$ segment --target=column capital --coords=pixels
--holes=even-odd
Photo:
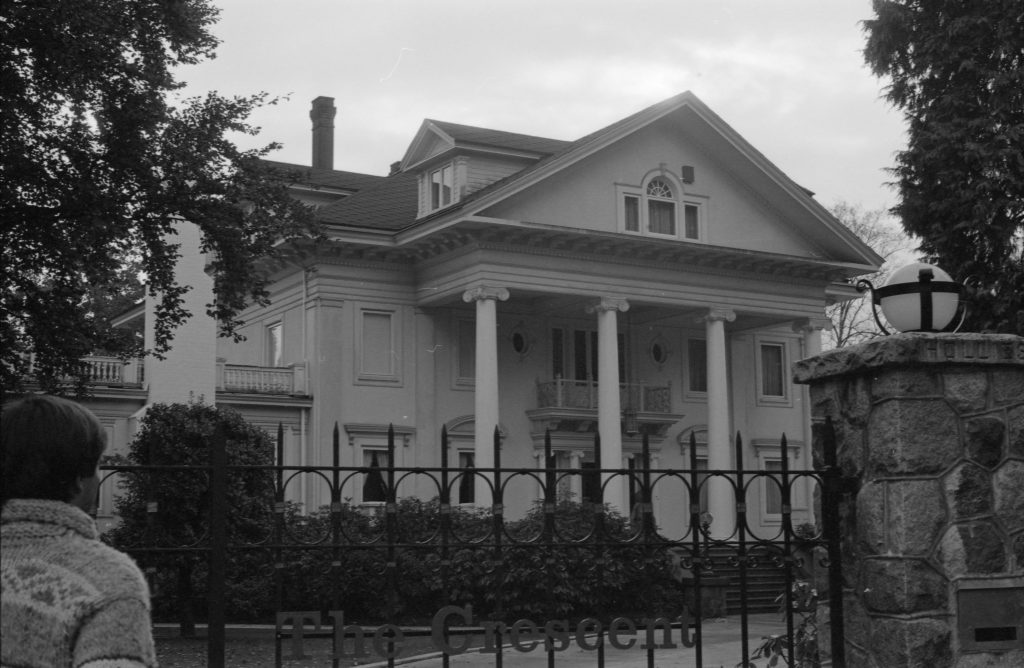
[[[582,450],[573,450],[569,452],[570,458],[574,458],[579,460],[583,460],[587,454]]]
[[[706,314],[697,318],[696,322],[707,322],[716,321],[733,322],[736,318],[736,314],[734,310],[726,307],[716,307],[718,306],[709,308]]]
[[[830,331],[834,328],[830,319],[825,317],[809,317],[803,318],[793,321],[792,326],[793,331],[799,333],[809,333],[815,331]]]
[[[629,302],[625,299],[604,297],[597,301],[586,306],[586,313],[591,314],[597,312],[619,311],[626,312],[630,307]]]
[[[463,298],[464,302],[468,302],[484,300],[491,300],[506,301],[510,294],[507,288],[482,285],[467,289],[463,294]]]

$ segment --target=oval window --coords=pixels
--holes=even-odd
[[[512,344],[514,351],[518,354],[523,354],[527,348],[527,341],[525,336],[520,332],[515,332],[512,336]]]
[[[654,343],[651,348],[651,354],[652,358],[656,363],[660,364],[664,363],[666,356],[665,350],[661,343]]]

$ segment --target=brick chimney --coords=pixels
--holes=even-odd
[[[336,110],[333,97],[319,96],[313,100],[310,115],[312,122],[312,168],[333,169],[333,146],[334,140],[333,133]]]

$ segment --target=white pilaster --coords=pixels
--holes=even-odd
[[[827,317],[819,318],[805,318],[794,322],[792,326],[793,331],[803,335],[801,358],[805,359],[820,354],[822,347],[822,331],[832,330],[833,325]],[[802,405],[802,418],[804,433],[804,442],[809,444],[813,442],[810,397],[808,385],[801,385],[797,387],[797,396]],[[813,465],[811,452],[812,447],[803,448],[802,460],[796,463],[799,468],[810,469]],[[808,503],[807,513],[809,522],[815,522],[815,503]],[[809,499],[813,494],[813,487],[808,479],[804,478],[805,493]]]
[[[477,286],[466,291],[463,295],[464,302],[476,302],[475,335],[475,381],[474,402],[475,408],[474,441],[474,457],[476,469],[494,468],[493,446],[494,432],[499,423],[499,400],[496,302],[509,299],[509,291],[504,288],[488,286]],[[478,504],[486,505],[492,497],[490,489],[483,478],[477,476],[475,495]]]
[[[732,309],[714,307],[702,319],[706,326],[707,366],[708,423],[707,431],[708,469],[733,469],[732,440],[730,436],[729,386],[726,348],[725,323],[735,321],[736,315]],[[713,477],[708,482],[708,507],[713,519],[710,529],[714,538],[727,538],[734,532],[736,519],[735,495],[731,485],[725,479]]]
[[[597,314],[598,322],[598,427],[601,443],[601,467],[607,469],[622,469],[621,405],[618,354],[617,313],[629,310],[629,303],[623,299],[603,298],[597,303],[586,308],[588,312]],[[604,490],[604,500],[611,508],[624,514],[628,513],[623,476],[602,475]]]

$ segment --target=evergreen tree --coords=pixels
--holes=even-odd
[[[925,258],[940,265],[958,281],[972,285],[967,331],[997,331],[1024,334],[1024,5],[1018,0],[873,0],[874,18],[865,22],[867,44],[863,55],[875,74],[891,81],[885,97],[903,111],[908,125],[908,146],[898,154],[893,172],[902,200],[893,210],[909,233],[920,238]]]
[[[120,474],[119,494],[115,502],[119,524],[104,537],[120,549],[131,552],[133,548],[186,548],[161,554],[143,550],[135,555],[142,565],[157,568],[157,612],[173,608],[185,635],[194,634],[194,600],[205,592],[205,579],[199,576],[207,563],[205,553],[193,551],[209,541],[210,485],[209,469],[212,439],[224,437],[228,465],[226,498],[228,510],[227,538],[231,543],[258,544],[272,536],[275,484],[272,470],[257,468],[274,465],[274,448],[269,436],[233,411],[199,403],[182,404],[154,404],[147,409],[126,461],[116,462],[133,466],[181,467],[175,468],[142,469]],[[267,607],[258,597],[270,597],[269,576],[259,577],[257,557],[244,552],[230,554],[233,564],[227,590],[231,609]],[[248,586],[254,581],[262,584],[257,592]]]

